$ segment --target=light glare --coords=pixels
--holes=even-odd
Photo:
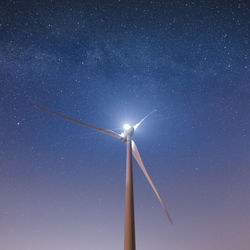
[[[132,127],[127,123],[123,125],[123,129],[126,130],[130,129]]]

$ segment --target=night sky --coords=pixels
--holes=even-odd
[[[157,109],[138,129],[134,137],[145,165],[163,200],[167,203],[175,225],[170,224],[161,206],[135,161],[134,163],[135,212],[137,249],[152,250],[250,250],[250,25],[250,8],[246,1],[147,1],[119,1],[9,1],[0,2],[0,250],[123,250],[126,147],[121,141],[38,110],[34,106],[39,105],[82,121],[121,133],[124,122],[135,123],[152,110]]]

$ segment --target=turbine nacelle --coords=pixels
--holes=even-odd
[[[122,137],[126,139],[131,138],[133,136],[134,132],[134,130],[135,130],[133,126],[132,126],[127,123],[123,125],[123,128],[124,130],[121,134]]]

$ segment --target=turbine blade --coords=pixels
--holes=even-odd
[[[77,120],[66,116],[55,112],[45,108],[38,106],[35,107],[40,110],[48,113],[59,117],[73,122],[81,125],[98,131],[112,136],[117,138],[123,140],[123,137],[122,137],[118,134],[114,132],[113,131],[98,127],[88,124],[84,122],[80,121]]]
[[[152,181],[150,177],[145,168],[141,158],[138,150],[136,145],[134,141],[132,139],[132,153],[134,157],[141,169],[149,183],[155,193],[163,208],[171,224],[173,224],[173,223],[172,219],[168,211],[166,206],[161,198]]]
[[[135,130],[142,124],[142,122],[152,114],[157,111],[156,109],[152,111],[143,118],[136,124],[133,126]]]

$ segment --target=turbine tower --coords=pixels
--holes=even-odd
[[[132,159],[132,154],[145,176],[156,195],[162,206],[168,218],[170,223],[173,224],[173,222],[169,213],[166,206],[161,198],[152,181],[145,168],[136,145],[134,141],[131,139],[135,131],[147,117],[157,110],[153,111],[147,115],[136,124],[133,127],[126,123],[123,127],[124,130],[120,135],[113,131],[91,125],[86,123],[55,112],[45,108],[39,106],[35,106],[40,110],[48,113],[87,127],[109,135],[119,139],[126,144],[126,179],[125,202],[125,214],[124,237],[124,250],[136,250],[135,237],[135,231],[134,208],[134,201],[133,182]]]

